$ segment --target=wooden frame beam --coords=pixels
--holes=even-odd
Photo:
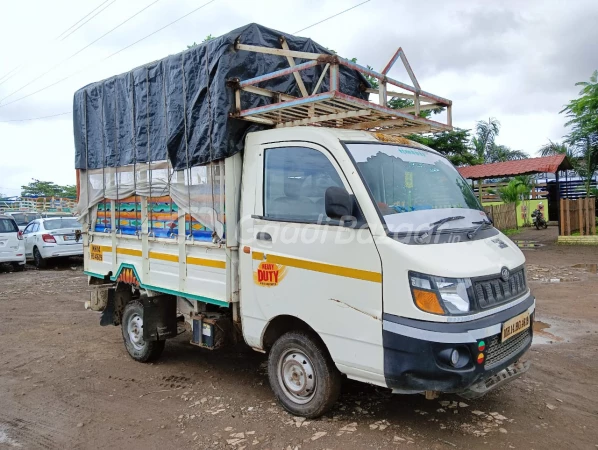
[[[280,128],[303,125],[333,120],[337,120],[354,117],[367,116],[371,114],[371,110],[359,110],[355,111],[348,111],[348,112],[332,114],[320,116],[283,123],[276,126],[276,128]]]
[[[234,45],[236,50],[242,50],[274,55],[304,59],[315,60],[321,57],[331,56],[329,55],[306,52],[296,51],[281,49],[250,45],[243,44],[238,44]]]
[[[299,89],[303,97],[308,97],[309,95],[301,77],[300,73],[296,72],[293,72],[293,75],[297,83]],[[287,43],[285,37],[280,37],[280,43],[284,50],[290,51]],[[287,60],[290,66],[291,67],[295,67],[295,62],[292,56],[286,55]]]

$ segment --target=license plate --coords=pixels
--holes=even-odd
[[[64,242],[65,241],[75,240],[75,236],[73,235],[64,235],[63,238]]]
[[[92,260],[99,261],[103,261],[103,256],[102,252],[101,247],[100,245],[92,245],[94,244],[90,245],[90,259]]]
[[[520,333],[529,328],[530,324],[530,316],[529,312],[525,312],[505,322],[504,323],[502,329],[502,337],[501,341],[503,342],[511,337],[516,335]]]

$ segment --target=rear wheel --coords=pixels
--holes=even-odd
[[[286,410],[295,415],[310,418],[315,418],[320,416],[330,409],[336,401],[340,393],[341,379],[340,374],[322,343],[311,335],[307,333],[297,331],[286,333],[277,340],[270,351],[268,367],[270,385],[278,399]]]
[[[34,247],[33,252],[34,262],[35,266],[39,269],[42,269],[46,267],[46,261],[42,256],[37,247]]]
[[[129,355],[135,360],[141,362],[148,362],[158,359],[164,349],[165,341],[145,341],[143,338],[143,305],[138,301],[131,301],[124,308],[121,325],[124,343]]]

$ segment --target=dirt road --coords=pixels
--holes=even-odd
[[[466,401],[452,395],[429,401],[420,396],[392,396],[387,390],[347,381],[337,408],[318,421],[301,421],[285,413],[274,401],[265,372],[265,356],[242,347],[214,352],[189,346],[186,334],[168,342],[162,358],[158,363],[145,365],[132,361],[125,352],[119,327],[99,327],[99,315],[83,309],[87,289],[86,278],[79,266],[63,265],[56,269],[0,274],[0,448],[34,449],[95,448],[162,449],[178,448],[253,449],[378,449],[397,448],[430,449],[478,448],[501,449],[596,449],[598,445],[598,277],[595,266],[572,266],[598,263],[598,248],[561,247],[551,244],[554,228],[544,232],[528,231],[513,239],[533,239],[544,245],[527,251],[529,281],[538,303],[536,343],[526,355],[534,364],[526,376],[480,400]]]

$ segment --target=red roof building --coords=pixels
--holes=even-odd
[[[458,168],[459,172],[464,178],[473,180],[493,178],[509,177],[519,175],[525,175],[539,173],[555,173],[561,170],[570,170],[572,167],[566,155],[551,156],[525,159],[463,167]]]

